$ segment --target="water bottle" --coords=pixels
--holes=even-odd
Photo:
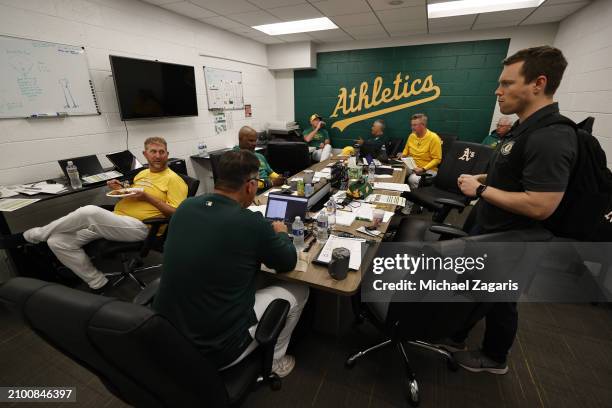
[[[368,168],[368,181],[371,185],[372,184],[375,182],[375,169],[376,167],[373,160],[369,165]]]
[[[322,244],[326,242],[328,238],[328,217],[325,210],[320,212],[317,218],[317,234],[316,238],[318,242]]]
[[[328,222],[330,226],[334,225],[336,222],[336,215],[337,205],[334,199],[330,197],[330,199],[326,204],[326,211],[328,219]]]
[[[204,142],[200,142],[198,145],[198,153],[200,157],[205,157],[207,154],[207,146]]]
[[[78,189],[82,188],[82,182],[81,182],[77,167],[74,165],[72,161],[68,161],[67,164],[66,169],[72,189]]]
[[[296,216],[292,226],[293,243],[295,247],[298,251],[302,250],[304,247],[304,225],[300,217],[301,216]]]

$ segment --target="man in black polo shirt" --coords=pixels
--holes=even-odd
[[[154,309],[167,318],[207,356],[220,369],[233,365],[244,358],[257,347],[254,336],[258,321],[269,304],[276,298],[286,299],[291,305],[285,325],[277,341],[272,369],[281,377],[288,375],[295,365],[294,357],[285,354],[291,334],[297,323],[308,296],[308,287],[288,282],[280,282],[256,291],[256,277],[262,263],[280,273],[294,270],[297,260],[296,249],[287,234],[287,227],[281,222],[270,223],[260,214],[247,209],[257,193],[260,162],[251,151],[242,150],[225,153],[220,159],[214,193],[185,200],[172,217],[164,252],[164,267],[159,290],[154,302]]]
[[[501,112],[505,114],[516,114],[519,119],[498,145],[490,162],[488,174],[475,175],[461,175],[458,180],[459,187],[466,196],[479,197],[475,226],[472,235],[534,227],[553,214],[563,197],[572,170],[577,158],[578,143],[574,130],[566,125],[556,124],[533,130],[539,122],[559,113],[558,104],[553,102],[553,96],[561,81],[567,62],[560,50],[547,46],[523,49],[505,60],[496,93]],[[486,318],[486,329],[481,351],[459,351],[454,354],[459,364],[470,371],[484,371],[497,374],[505,374],[508,370],[506,359],[515,337],[518,324],[517,303],[491,303],[484,305],[482,316]],[[452,339],[460,349],[465,347],[464,341],[470,328],[461,333],[457,333]]]

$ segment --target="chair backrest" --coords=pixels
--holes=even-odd
[[[296,142],[270,141],[267,146],[267,156],[269,164],[274,171],[281,174],[286,173],[293,175],[298,173],[310,166],[311,162],[308,147],[305,142]]]
[[[475,143],[462,141],[454,141],[450,147],[446,155],[444,155],[436,176],[434,182],[436,188],[457,194],[462,194],[457,184],[457,178],[462,174],[479,174],[486,173],[489,161],[493,151],[491,147]]]
[[[214,366],[164,318],[145,307],[68,288],[63,286],[29,278],[13,278],[0,288],[0,301],[19,313],[27,324],[48,343],[70,358],[98,376],[110,391],[125,402],[136,407],[208,406],[221,407],[228,405],[228,397],[226,389]]]
[[[195,195],[199,187],[200,182],[199,180],[183,174],[179,174],[180,177],[184,180],[187,185],[188,189],[187,196],[190,197],[196,196]]]
[[[458,139],[457,135],[450,134],[446,133],[437,133],[440,138],[441,138],[442,142],[442,159],[444,160],[450,149],[454,142]]]
[[[394,138],[387,142],[386,146],[387,154],[389,157],[393,157],[397,155],[397,154],[401,152],[404,146],[404,139],[400,137],[396,138]]]

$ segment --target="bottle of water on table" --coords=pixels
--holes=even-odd
[[[68,161],[67,163],[66,170],[72,189],[78,189],[82,188],[82,183],[80,179],[79,173],[76,165],[74,165],[72,161]]]
[[[296,216],[292,226],[293,243],[296,249],[300,251],[305,247],[304,242],[304,224],[299,216]]]
[[[326,215],[326,210],[321,210],[317,218],[317,233],[316,238],[319,243],[323,244],[327,241],[328,237],[328,226],[329,228],[327,213]]]

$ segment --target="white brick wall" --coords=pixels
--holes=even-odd
[[[608,167],[612,167],[612,27],[609,23],[612,19],[612,2],[608,0],[599,0],[578,11],[579,12],[561,21],[554,45],[562,50],[567,59],[569,64],[560,87],[557,93],[557,97],[562,113],[578,122],[588,116],[595,117],[594,133],[598,138],[607,155]]]
[[[156,134],[168,139],[171,156],[185,158],[194,153],[198,140],[205,139],[210,149],[235,145],[239,127],[245,124],[260,128],[276,116],[275,78],[267,68],[266,46],[137,0],[0,0],[0,34],[84,46],[87,53],[90,72],[99,99],[102,115],[39,120],[9,119],[0,120],[0,185],[28,182],[59,176],[61,171],[57,163],[58,159],[96,153],[104,165],[109,165],[103,153],[126,149],[126,128],[120,120],[108,56],[112,54],[191,65],[195,67],[198,98],[199,117],[128,121],[130,151],[141,157],[143,139]],[[208,113],[202,65],[242,71],[243,75],[245,103],[253,104],[253,118],[244,118],[244,111],[232,111],[233,127],[225,134],[215,136],[212,114]],[[228,61],[227,59],[242,60],[248,63]],[[219,58],[199,56],[212,55]]]

